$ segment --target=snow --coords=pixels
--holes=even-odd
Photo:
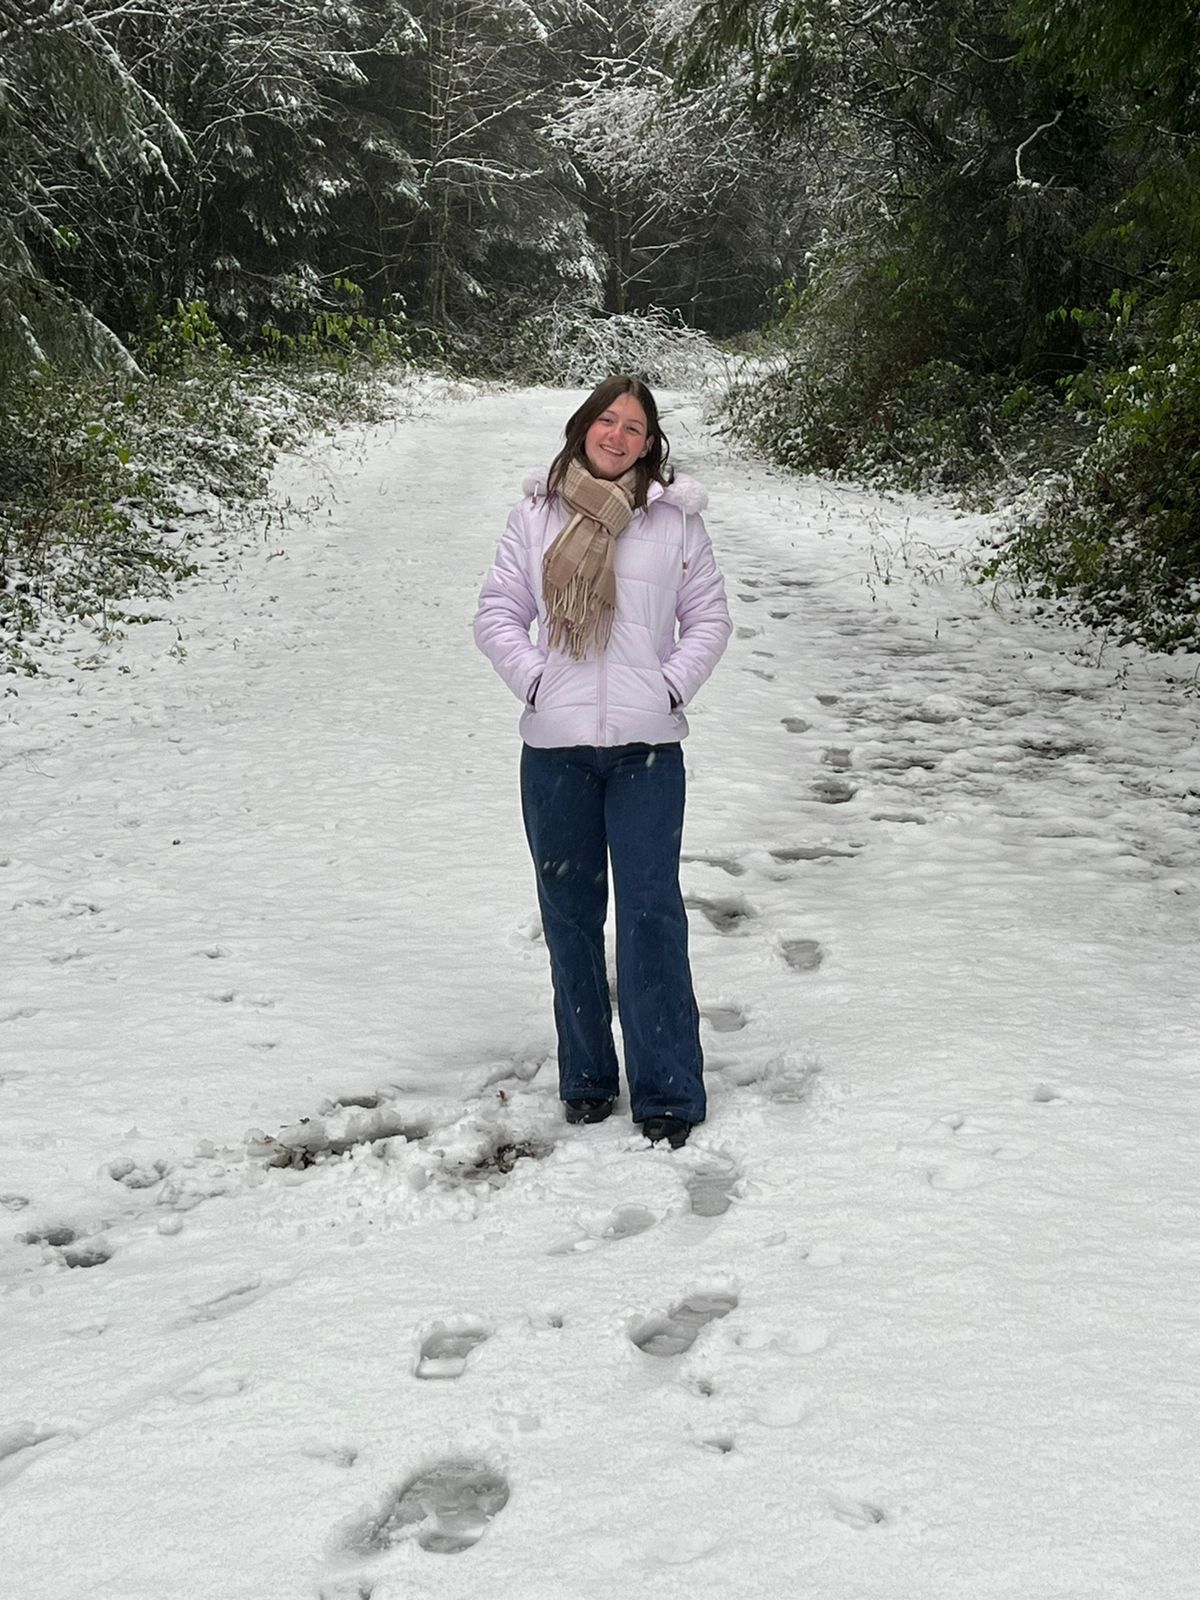
[[[902,567],[906,538],[953,557],[989,528],[936,503],[785,477],[731,455],[676,396],[667,422],[678,464],[704,480],[738,634],[691,715],[685,868],[712,1112],[683,1151],[647,1148],[627,1119],[567,1129],[556,1105],[547,972],[517,808],[515,703],[471,647],[474,598],[525,467],[550,455],[576,395],[529,391],[483,396],[316,448],[281,468],[277,492],[298,510],[183,594],[173,623],[149,620],[98,668],[6,682],[0,702],[0,1023],[1,1207],[0,1507],[5,1589],[24,1600],[433,1600],[815,1595],[824,1600],[1142,1600],[1194,1591],[1198,1473],[1196,839],[1200,703],[1169,682],[1179,663],[1092,650],[952,582],[922,583]]]

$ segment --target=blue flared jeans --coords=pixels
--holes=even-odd
[[[604,944],[610,861],[616,913],[617,995],[633,1121],[669,1114],[693,1125],[704,1119],[706,1109],[698,1017],[688,956],[687,919],[679,883],[679,856],[685,801],[685,776],[681,746],[673,744],[606,747],[522,748],[521,787],[524,822],[535,869],[544,932],[550,958],[557,1032],[560,1096],[565,1101],[617,1098],[619,1081]]]

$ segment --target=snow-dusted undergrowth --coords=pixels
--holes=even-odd
[[[1190,1593],[1197,1560],[1197,1001],[1194,968],[1200,706],[1166,687],[1163,664],[1131,652],[1088,665],[1065,637],[989,610],[977,590],[879,580],[873,545],[963,546],[987,527],[933,505],[785,478],[727,456],[680,401],[667,421],[677,461],[706,481],[738,635],[694,711],[685,869],[712,1113],[684,1151],[649,1150],[620,1111],[602,1127],[566,1129],[556,1107],[547,976],[516,803],[516,706],[473,652],[468,628],[478,584],[525,468],[549,455],[574,396],[532,391],[474,399],[283,464],[278,495],[309,510],[186,591],[172,624],[146,622],[102,670],[18,682],[0,703],[0,1203],[9,1222],[1,1243],[0,1498],[6,1583],[25,1600],[222,1600],[812,1596],[831,1600],[1130,1600]]]

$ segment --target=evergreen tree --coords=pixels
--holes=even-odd
[[[550,0],[537,11],[527,0],[424,0],[417,13],[423,41],[413,57],[407,115],[403,119],[416,159],[419,212],[407,241],[423,262],[423,312],[438,326],[468,318],[501,299],[537,299],[563,292],[586,297],[595,275],[594,259],[583,232],[576,201],[564,180],[564,163],[539,133],[539,119],[553,92],[563,40],[573,20],[575,0]]]
[[[169,112],[139,81],[83,0],[0,0],[0,380],[32,362],[132,362],[112,327],[130,324],[110,309],[137,296],[146,269],[147,218],[156,197],[173,189],[192,158],[186,135]]]

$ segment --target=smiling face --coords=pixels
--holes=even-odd
[[[584,440],[584,452],[589,469],[595,477],[608,480],[619,478],[650,451],[652,442],[645,410],[633,394],[619,393],[587,430]]]

